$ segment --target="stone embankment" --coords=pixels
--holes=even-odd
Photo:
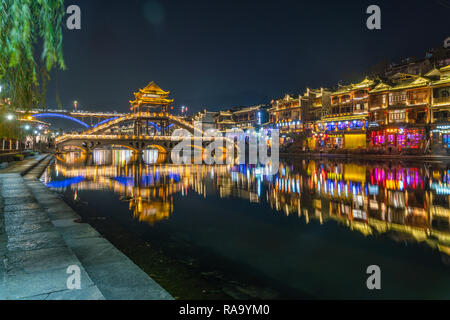
[[[0,171],[0,300],[13,299],[44,300],[67,299],[90,300],[117,299],[174,299],[143,271],[88,224],[81,222],[80,216],[69,207],[57,194],[50,190],[38,179],[54,158],[49,155],[39,155],[8,167]],[[79,269],[81,289],[72,289],[77,283]]]

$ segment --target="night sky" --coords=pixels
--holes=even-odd
[[[423,57],[427,49],[441,46],[444,39],[450,35],[450,0],[408,1],[364,1],[298,1],[232,1],[210,0],[199,1],[127,0],[120,1],[104,0],[66,0],[65,5],[78,4],[82,12],[82,30],[64,30],[64,51],[67,70],[53,74],[48,93],[48,104],[50,108],[56,107],[56,85],[64,108],[71,108],[73,100],[79,100],[80,110],[114,110],[122,112],[129,110],[129,100],[133,98],[132,93],[153,80],[166,90],[171,90],[175,106],[188,105],[191,112],[206,108],[212,110],[265,103],[288,92],[300,93],[307,87],[332,87],[339,81],[362,79],[365,71],[370,67],[384,60],[396,61],[408,56]],[[372,4],[380,5],[382,15],[382,30],[371,31],[366,28],[366,8]]]

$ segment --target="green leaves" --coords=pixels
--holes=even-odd
[[[65,69],[62,46],[62,19],[64,15],[64,0],[0,0],[0,82],[4,88],[1,98],[10,97],[12,107],[24,109],[43,106],[45,102],[45,90],[50,71],[55,68]]]

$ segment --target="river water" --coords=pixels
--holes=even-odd
[[[134,247],[144,244],[132,259],[147,272],[167,284],[169,292],[182,298],[200,298],[180,289],[184,287],[192,291],[201,290],[206,298],[270,299],[283,298],[336,298],[340,299],[355,298],[450,298],[450,165],[444,162],[358,161],[285,159],[281,161],[277,176],[268,176],[266,168],[259,166],[222,166],[153,164],[158,154],[150,150],[144,154],[145,164],[131,163],[132,153],[126,150],[96,150],[90,160],[80,153],[70,153],[58,158],[41,177],[47,186],[62,194],[77,211],[123,251],[132,254]],[[162,256],[169,261],[173,272],[172,283],[150,267],[142,256],[161,261],[160,269],[165,269]],[[372,265],[379,266],[381,290],[367,289],[367,268]],[[184,265],[177,270],[177,263]],[[155,258],[155,250],[160,254]]]

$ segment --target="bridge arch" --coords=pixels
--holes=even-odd
[[[40,114],[35,114],[31,116],[34,118],[57,118],[69,120],[77,123],[83,126],[88,129],[91,128],[88,124],[78,119],[64,114],[54,113],[38,113]]]

